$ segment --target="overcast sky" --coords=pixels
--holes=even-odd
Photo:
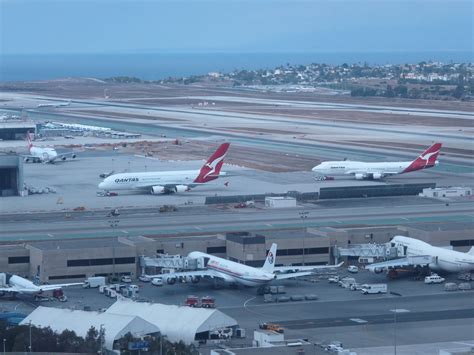
[[[191,52],[362,52],[392,51],[405,52],[440,51],[472,51],[473,35],[473,1],[465,0],[328,0],[322,1],[284,0],[216,0],[212,1],[186,0],[155,1],[147,0],[113,0],[91,1],[63,0],[0,0],[1,53],[8,54],[43,53],[105,53],[146,51]]]

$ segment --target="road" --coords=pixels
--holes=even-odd
[[[284,229],[307,227],[370,225],[393,225],[426,222],[468,222],[474,219],[474,201],[466,201],[447,204],[443,203],[423,203],[422,199],[420,204],[403,205],[383,205],[371,207],[360,205],[353,207],[324,208],[317,205],[306,205],[303,210],[308,211],[307,219],[302,220],[299,213],[303,208],[289,209],[222,209],[207,206],[182,208],[177,212],[160,213],[155,209],[122,210],[119,216],[108,216],[108,211],[101,211],[81,213],[69,213],[21,214],[0,216],[1,227],[0,238],[4,241],[48,240],[70,238],[82,238],[148,235],[147,236],[216,233],[234,231]]]

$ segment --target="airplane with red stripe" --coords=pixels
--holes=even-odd
[[[366,162],[343,160],[345,161],[326,161],[314,167],[312,171],[323,177],[341,175],[353,175],[357,181],[367,179],[379,180],[389,176],[407,173],[434,167],[439,164],[437,158],[440,152],[442,145],[441,143],[435,143],[427,149],[418,157],[412,161],[388,162]]]
[[[173,284],[180,280],[189,280],[194,283],[198,282],[203,278],[219,280],[229,284],[238,284],[252,287],[265,285],[275,280],[290,279],[311,275],[318,269],[339,268],[343,263],[335,265],[288,266],[275,266],[277,251],[277,244],[273,243],[267,254],[264,264],[261,268],[257,268],[225,259],[201,252],[195,251],[188,254],[188,258],[202,260],[203,268],[195,271],[188,271],[154,275],[145,275],[151,278],[160,277],[168,284]]]
[[[124,190],[143,190],[155,194],[179,193],[188,191],[195,187],[215,180],[227,174],[221,171],[230,143],[222,143],[201,168],[200,170],[169,171],[139,172],[140,173],[121,173],[112,175],[104,179],[98,186],[99,188],[107,191]]]

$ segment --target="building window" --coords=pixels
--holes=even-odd
[[[80,259],[76,260],[68,260],[67,263],[67,267],[77,267],[86,266],[90,266],[90,259]]]
[[[226,246],[219,246],[217,247],[207,247],[207,253],[210,254],[219,254],[217,253],[225,254],[226,252]]]
[[[8,264],[14,264],[25,263],[29,263],[30,261],[30,257],[28,256],[17,256],[15,257],[8,257]]]
[[[454,247],[472,246],[474,246],[474,239],[467,239],[463,240],[456,240],[450,241],[450,245]]]
[[[303,254],[303,250],[302,248],[292,249],[277,249],[277,257],[280,256],[292,256],[301,255],[324,254],[328,254],[329,252],[329,248],[327,247],[321,247],[317,248],[305,248]],[[268,255],[268,250],[267,253]]]
[[[313,254],[328,254],[329,252],[329,248],[327,247],[320,247],[318,248],[305,248],[305,253],[306,255]]]
[[[135,257],[121,257],[119,258],[115,258],[115,264],[135,264]]]
[[[91,266],[102,265],[109,265],[113,264],[113,259],[111,258],[99,258],[97,259],[90,259],[90,264]]]
[[[158,254],[164,254],[164,249],[157,249],[156,252]]]
[[[84,274],[77,274],[75,275],[68,275],[50,276],[48,278],[49,280],[53,280],[70,279],[85,279],[86,277],[86,275]]]

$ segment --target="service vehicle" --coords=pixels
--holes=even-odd
[[[343,287],[344,288],[350,288],[351,285],[356,283],[356,280],[354,278],[350,277],[343,277],[339,282],[339,286]]]
[[[361,292],[364,294],[376,294],[387,293],[387,284],[363,284],[361,287]]]
[[[425,277],[424,282],[426,284],[432,284],[443,283],[445,280],[446,279],[436,274],[432,274],[432,275]]]
[[[358,273],[359,269],[358,267],[354,265],[350,265],[347,270],[348,272],[353,273]]]
[[[259,324],[259,328],[265,330],[274,331],[280,333],[284,333],[284,330],[281,326],[277,324],[264,322]]]
[[[95,277],[88,277],[85,281],[83,285],[83,288],[95,288],[106,285],[106,278],[102,276],[97,276]]]
[[[195,296],[188,296],[185,302],[185,306],[187,306],[191,307],[196,308],[200,307],[200,301],[199,297]]]
[[[215,308],[215,300],[214,298],[209,296],[206,296],[201,298],[201,307],[204,308]]]
[[[329,277],[328,280],[329,283],[338,283],[340,281],[340,277],[336,275],[336,276]]]
[[[163,279],[160,277],[156,277],[152,279],[151,284],[155,286],[163,286]]]
[[[139,275],[139,280],[142,282],[151,282],[152,279],[149,277],[145,275],[141,275],[140,277]]]
[[[131,277],[126,275],[125,275],[121,277],[121,282],[127,283],[131,283],[132,281]]]

